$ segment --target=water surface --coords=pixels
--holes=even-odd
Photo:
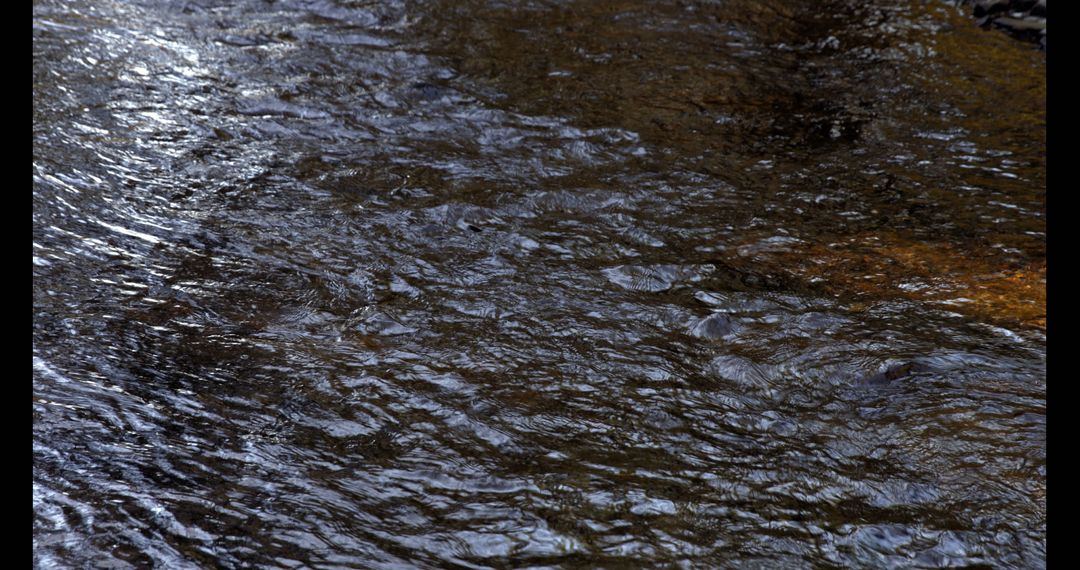
[[[410,567],[1029,568],[1045,566],[1045,56],[1033,46],[980,29],[948,2],[853,0],[355,2],[323,0],[149,2],[41,0],[34,3],[34,490],[34,564],[43,568],[403,568]]]

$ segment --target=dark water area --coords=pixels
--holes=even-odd
[[[150,2],[40,0],[34,2],[33,269],[33,558],[38,568],[1037,568],[1045,566],[1045,54],[1032,44],[977,28],[965,9],[944,1],[828,0],[646,1],[642,0],[361,2],[323,0]]]

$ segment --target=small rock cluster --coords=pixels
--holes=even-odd
[[[969,2],[974,5],[974,14],[978,19],[979,25],[986,28],[992,27],[1005,30],[1016,38],[1039,42],[1042,49],[1046,49],[1046,0],[974,0]]]

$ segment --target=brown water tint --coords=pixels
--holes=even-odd
[[[976,27],[950,2],[824,1],[349,2],[328,0],[143,2],[40,1],[34,5],[34,553],[35,567],[189,568],[636,567],[788,568],[1043,567],[1045,560],[1045,63],[1037,48]]]

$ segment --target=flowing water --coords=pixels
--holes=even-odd
[[[925,568],[1035,568],[1045,566],[1045,55],[1034,46],[980,28],[948,1],[880,0],[652,1],[34,0],[33,263],[34,565],[41,568]]]

